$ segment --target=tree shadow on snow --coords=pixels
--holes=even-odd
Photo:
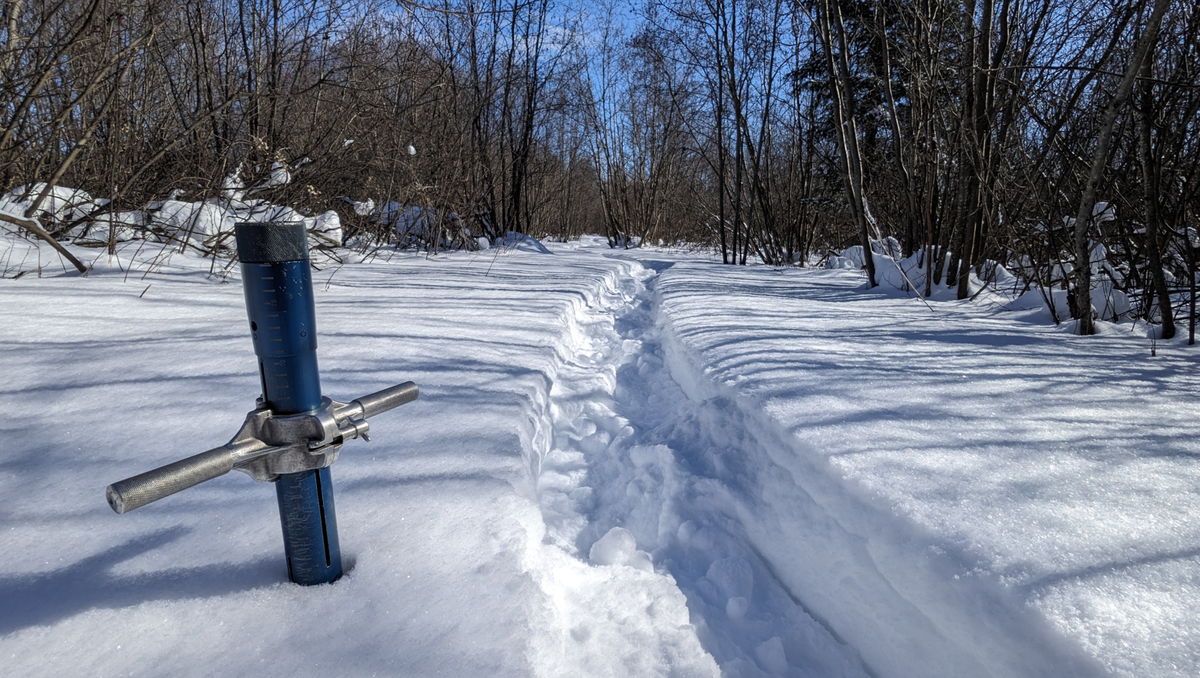
[[[33,626],[51,625],[92,609],[111,609],[131,607],[154,600],[181,600],[213,597],[272,585],[281,582],[279,562],[274,558],[242,563],[185,567],[125,575],[114,574],[113,569],[122,563],[179,539],[193,530],[183,527],[173,527],[135,538],[51,572],[0,578],[0,601],[4,601],[0,619],[0,636]]]
[[[1172,551],[1162,551],[1145,554],[1135,558],[1119,559],[1099,563],[1064,572],[1052,573],[1030,582],[1027,586],[1031,591],[1045,591],[1068,582],[1082,582],[1107,575],[1113,575],[1137,568],[1158,566],[1200,558],[1200,546]]]

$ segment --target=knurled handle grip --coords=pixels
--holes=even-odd
[[[418,385],[411,381],[408,381],[356,399],[352,402],[359,404],[363,410],[363,417],[368,418],[399,406],[417,400],[419,393]]]
[[[228,447],[222,446],[154,469],[112,484],[106,488],[106,496],[109,504],[119,515],[206,481],[222,476],[233,469],[239,453]]]

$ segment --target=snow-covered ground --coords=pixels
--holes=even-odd
[[[75,251],[98,268],[90,275],[0,279],[0,404],[3,408],[0,533],[10,563],[0,580],[0,659],[3,675],[804,676],[1194,676],[1200,674],[1200,390],[1194,349],[1160,341],[1154,358],[1145,339],[1111,326],[1104,336],[1080,338],[1044,322],[1044,312],[988,302],[923,304],[896,292],[862,291],[860,273],[721,266],[702,256],[652,251],[613,251],[590,241],[446,255],[397,254],[316,272],[323,390],[342,400],[411,378],[421,386],[421,400],[372,420],[372,442],[348,443],[333,471],[342,548],[351,572],[332,587],[302,588],[287,584],[272,489],[235,473],[119,517],[104,504],[105,484],[222,443],[234,432],[259,391],[238,278],[211,275],[208,261],[177,254],[144,279],[91,250]]]
[[[860,292],[860,277],[839,272],[770,271],[762,268],[715,272],[712,265],[683,263],[664,272],[655,285],[673,374],[693,401],[717,403],[709,412],[715,422],[732,416],[752,433],[739,456],[761,464],[744,499],[740,527],[761,558],[816,617],[825,619],[878,675],[1092,675],[1106,671],[1129,676],[1200,676],[1200,405],[1195,352],[1175,341],[1151,357],[1147,339],[1109,325],[1104,336],[1081,338],[1044,322],[1045,310],[962,303],[923,304],[896,294]]]

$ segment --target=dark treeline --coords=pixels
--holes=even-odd
[[[69,186],[110,201],[81,221],[175,196],[187,200],[219,200],[233,175],[264,199],[310,212],[337,210],[348,233],[387,237],[386,210],[355,210],[351,201],[420,206],[455,219],[455,231],[494,237],[508,231],[563,237],[602,232],[613,246],[666,242],[711,246],[730,264],[804,265],[829,252],[853,246],[916,259],[921,293],[947,284],[966,297],[971,274],[987,281],[997,262],[1011,269],[1027,287],[1072,290],[1059,315],[1079,317],[1081,332],[1091,333],[1090,295],[1099,278],[1134,298],[1137,313],[1173,333],[1178,304],[1194,286],[1200,150],[1200,12],[1188,0],[864,0],[650,0],[644,5],[558,4],[549,0],[465,0],[429,5],[295,0],[5,0],[0,40],[0,191],[47,183],[26,195],[26,217],[36,217],[50,186]],[[42,219],[46,237],[66,239],[80,224]],[[288,183],[266,181],[279,168],[292,175]],[[863,257],[869,281],[875,283],[874,259]]]
[[[170,195],[191,200],[215,199],[226,193],[231,178],[256,190],[253,197],[314,212],[335,209],[350,232],[379,226],[378,214],[358,215],[347,200],[420,206],[459,217],[474,233],[526,232],[576,234],[603,228],[596,215],[597,175],[585,157],[587,143],[577,105],[581,67],[573,33],[563,29],[565,16],[548,2],[470,2],[441,11],[337,0],[202,0],[193,4],[152,0],[6,0],[0,59],[0,191],[39,182],[81,189],[108,202],[103,211],[132,210]],[[288,183],[268,181],[279,168],[291,175]],[[69,231],[72,224],[47,224],[56,236]],[[38,213],[36,190],[29,197],[29,217]]]

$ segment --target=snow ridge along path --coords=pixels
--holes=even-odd
[[[614,378],[584,399],[553,398],[555,440],[539,481],[539,497],[554,539],[599,563],[615,561],[668,571],[686,595],[699,636],[727,675],[1020,676],[1191,676],[1194,595],[1196,525],[1185,517],[1193,490],[1173,475],[1196,479],[1196,387],[1186,354],[1175,353],[1152,371],[1122,370],[1143,348],[1135,338],[1119,332],[1079,345],[1072,360],[1063,356],[1078,340],[1053,327],[1028,324],[1039,311],[1008,311],[981,304],[943,304],[938,314],[892,294],[863,294],[853,273],[724,268],[684,257],[635,252],[647,269],[634,302],[620,310],[611,336],[583,362]],[[1128,411],[1158,411],[1162,423],[1148,456],[1124,444],[1148,433]],[[1066,387],[1072,374],[1083,374],[1083,387]],[[1132,595],[1157,601],[1144,611]]]
[[[1060,676],[1097,675],[1096,667],[1053,641],[1046,643],[1045,621],[1010,604],[1004,596],[974,583],[947,583],[953,563],[941,562],[913,533],[913,527],[860,501],[798,436],[804,432],[789,432],[735,385],[719,385],[703,372],[704,358],[677,335],[669,315],[657,318],[670,373],[695,405],[696,415],[714,442],[706,475],[724,484],[727,496],[713,505],[730,507],[746,548],[787,595],[858,652],[867,674],[919,678],[977,676]],[[679,281],[669,279],[655,296],[655,307],[672,306]]]
[[[711,403],[710,415],[735,421],[726,459],[734,473],[721,472],[725,484],[749,467],[761,469],[736,497],[741,532],[791,594],[859,652],[869,670],[879,676],[1194,676],[1200,674],[1200,560],[1195,488],[1200,487],[1200,391],[1196,352],[1176,341],[1150,357],[1147,343],[1127,330],[1108,326],[1103,336],[1081,338],[1043,321],[1041,311],[976,303],[940,303],[934,312],[894,290],[865,290],[855,272],[731,267],[685,259],[663,271],[655,284],[658,321],[671,374],[695,403]]]

